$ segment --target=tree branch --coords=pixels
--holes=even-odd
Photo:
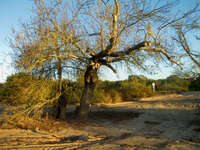
[[[161,48],[147,47],[142,47],[141,50],[149,51],[150,50],[154,52],[158,52],[163,54],[163,56],[164,54],[166,58],[173,63],[177,64],[179,67],[180,64],[170,57],[166,51]]]
[[[189,46],[186,38],[183,32],[180,32],[179,36],[181,36],[179,38],[183,37],[181,38],[183,38],[181,44],[183,48],[186,52],[192,61],[199,67],[200,67],[200,62],[199,62],[193,57]]]
[[[116,69],[113,68],[111,64],[109,64],[106,60],[102,59],[100,59],[99,62],[100,64],[105,66],[109,68],[115,73],[117,73]]]
[[[183,30],[182,31],[182,27],[178,27],[176,28],[178,36],[177,38],[173,37],[173,41],[174,40],[180,44],[180,45],[187,54],[192,61],[199,67],[200,67],[200,62],[198,62],[194,57],[196,56],[192,54],[191,49],[188,43],[187,39]]]
[[[124,51],[114,52],[108,55],[111,57],[121,57],[127,55],[128,55],[132,52],[136,50],[138,50],[143,47],[148,46],[149,46],[153,43],[150,41],[151,42],[146,41],[142,42],[132,47],[125,49]]]

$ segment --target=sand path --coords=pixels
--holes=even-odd
[[[0,149],[74,149],[109,150],[111,149],[116,150],[128,150],[126,149],[137,150],[156,150],[160,149],[167,150],[200,150],[200,109],[198,113],[197,109],[200,105],[200,92],[191,92],[188,93],[148,98],[144,98],[140,100],[132,102],[126,102],[114,104],[103,104],[90,108],[93,115],[91,119],[87,124],[77,126],[70,126],[57,132],[46,132],[39,130],[9,129],[0,129]]]

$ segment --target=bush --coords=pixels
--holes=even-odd
[[[121,96],[119,92],[113,89],[105,89],[107,90],[100,88],[96,88],[94,92],[94,95],[91,102],[92,104],[97,103],[113,103],[120,102],[122,101]]]
[[[135,100],[135,99],[143,97],[147,97],[151,96],[155,94],[155,92],[153,92],[151,85],[147,85],[146,80],[145,78],[140,78],[136,76],[131,77],[133,78],[129,78],[129,80],[125,80],[121,82],[120,90],[123,100],[126,101]]]
[[[197,73],[199,74],[195,74],[197,75],[191,79],[191,83],[189,87],[189,89],[195,91],[199,91],[200,89],[200,73]]]
[[[172,75],[170,76],[166,79],[157,80],[156,82],[157,90],[160,91],[176,92],[189,91],[189,86],[191,81],[189,79],[185,79],[175,75]]]
[[[196,80],[193,80],[190,85],[189,88],[190,90],[195,91],[200,91],[200,81]]]
[[[72,82],[68,80],[64,80],[63,83],[65,86],[64,93],[66,101],[67,99],[67,104],[76,104],[80,102],[80,100],[82,93],[82,89],[78,83],[76,82]]]
[[[110,96],[112,100],[111,102],[114,103],[121,102],[122,101],[121,94],[117,91],[113,89],[109,89],[109,91],[108,89],[106,94],[110,95]]]
[[[102,102],[106,103],[110,101],[110,97],[107,95],[105,95],[105,91],[103,89],[99,89],[97,87],[94,91],[94,94],[92,99],[90,103],[93,104],[98,103],[102,103]]]
[[[149,97],[154,95],[157,94],[153,92],[151,88],[152,87],[136,87],[138,88],[126,89],[122,89],[121,91],[123,100],[126,101],[134,100],[138,98],[145,97]]]
[[[26,118],[27,117],[34,117],[38,118],[46,116],[54,117],[54,119],[57,115],[58,107],[58,103],[59,97],[64,95],[64,101],[65,99],[67,104],[72,104],[79,102],[81,94],[81,89],[77,83],[66,80],[63,81],[63,86],[62,94],[60,93],[59,88],[59,84],[57,80],[38,79],[33,76],[24,73],[21,73],[10,76],[7,80],[6,83],[3,84],[3,88],[0,88],[0,97],[3,101],[5,104],[12,105],[12,107],[9,107],[10,111],[14,112],[11,116],[7,117],[12,121],[20,119],[22,116]]]
[[[38,103],[45,102],[49,101],[59,95],[58,85],[58,81],[54,80],[38,79],[33,76],[23,73],[19,73],[8,77],[6,83],[4,83],[0,89],[0,97],[3,102],[7,104],[14,105],[25,105],[23,104],[30,105],[34,105]],[[66,98],[68,104],[72,104],[77,103],[79,102],[82,90],[78,84],[74,82],[71,82],[67,80],[63,80],[63,82],[62,82],[65,86],[64,90],[65,100]]]
[[[54,98],[55,97],[57,93],[56,82],[55,82],[51,80],[45,80],[43,79],[39,80],[30,75],[24,73],[20,73],[8,77],[3,89],[0,94],[3,102],[7,104],[14,105],[22,105],[24,104],[31,105]]]

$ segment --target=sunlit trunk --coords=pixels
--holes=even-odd
[[[97,71],[95,68],[94,70],[92,66],[88,66],[84,76],[84,87],[81,99],[78,117],[83,120],[88,118],[89,109],[89,105],[91,98],[92,100],[93,95],[97,80],[98,80]]]

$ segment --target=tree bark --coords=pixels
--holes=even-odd
[[[57,118],[58,119],[65,120],[66,118],[66,108],[67,102],[65,94],[65,90],[66,86],[65,84],[62,84],[60,92],[61,94],[58,100],[57,111],[56,119]]]
[[[84,76],[84,87],[82,95],[79,109],[78,116],[81,120],[86,120],[88,118],[89,108],[89,104],[91,99],[92,99],[94,91],[96,84],[97,80],[98,82],[97,70],[93,68],[93,66],[89,65],[91,66],[88,66]]]
[[[57,114],[56,118],[58,119],[65,120],[66,118],[66,106],[67,102],[66,104],[65,94],[62,92],[58,100]]]
[[[65,95],[64,91],[65,92],[66,85],[62,83],[62,60],[60,59],[56,60],[58,61],[57,63],[57,67],[58,83],[58,90],[61,94],[58,100],[57,111],[57,112],[56,118],[58,119],[65,120],[66,118],[66,106],[67,104]]]

